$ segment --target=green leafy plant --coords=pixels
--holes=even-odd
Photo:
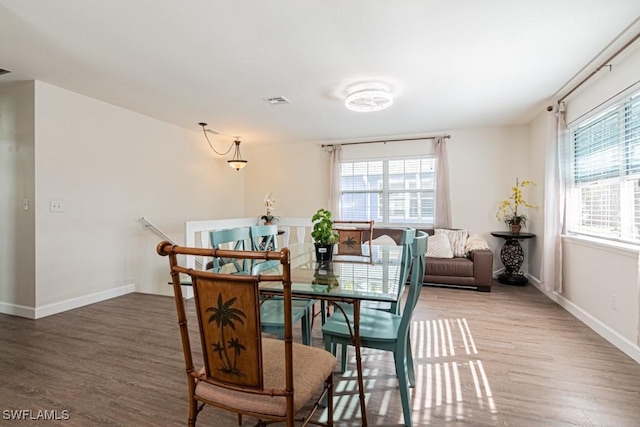
[[[335,244],[339,238],[338,233],[333,230],[333,222],[331,218],[331,211],[321,208],[312,216],[313,228],[311,235],[315,243],[320,244]]]

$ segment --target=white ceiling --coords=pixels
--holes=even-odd
[[[241,135],[246,143],[348,140],[431,134],[456,129],[525,123],[612,42],[631,37],[625,30],[640,19],[640,0],[455,0],[388,1],[382,0],[265,0],[243,1],[201,0],[81,0],[47,1],[0,0],[0,67],[13,72],[0,77],[0,82],[24,78],[39,80],[196,131],[201,120],[226,135]],[[351,112],[344,107],[345,94],[367,81],[386,85],[395,98],[394,106],[386,110],[367,114]],[[289,105],[271,106],[262,99],[282,95],[293,102]]]

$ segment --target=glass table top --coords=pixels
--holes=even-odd
[[[315,248],[312,243],[289,245],[291,256],[291,266],[292,294],[300,296],[306,295],[329,299],[347,298],[352,299],[393,302],[397,301],[403,246],[392,246],[362,245],[361,255],[345,255],[334,252],[332,262],[326,263],[316,263]],[[282,291],[282,284],[275,282],[261,282],[260,291],[277,293]],[[260,274],[269,274],[267,269]]]

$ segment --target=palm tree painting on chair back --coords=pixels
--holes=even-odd
[[[225,333],[226,327],[235,330],[235,321],[244,324],[245,313],[237,309],[231,307],[236,302],[237,298],[233,297],[227,301],[223,301],[222,294],[218,294],[217,306],[207,308],[205,312],[211,312],[208,323],[215,323],[220,330],[220,340],[211,344],[214,351],[218,356],[222,362],[223,366],[220,370],[225,373],[240,376],[245,376],[237,367],[237,359],[240,353],[247,348],[239,342],[238,337],[226,338]],[[234,354],[232,362],[227,349],[232,349]]]

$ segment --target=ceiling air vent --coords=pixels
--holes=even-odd
[[[11,72],[9,70],[1,69],[0,67],[0,75],[7,74]]]
[[[291,101],[284,97],[280,96],[281,97],[264,98],[264,101],[272,105],[292,104],[291,103]]]

